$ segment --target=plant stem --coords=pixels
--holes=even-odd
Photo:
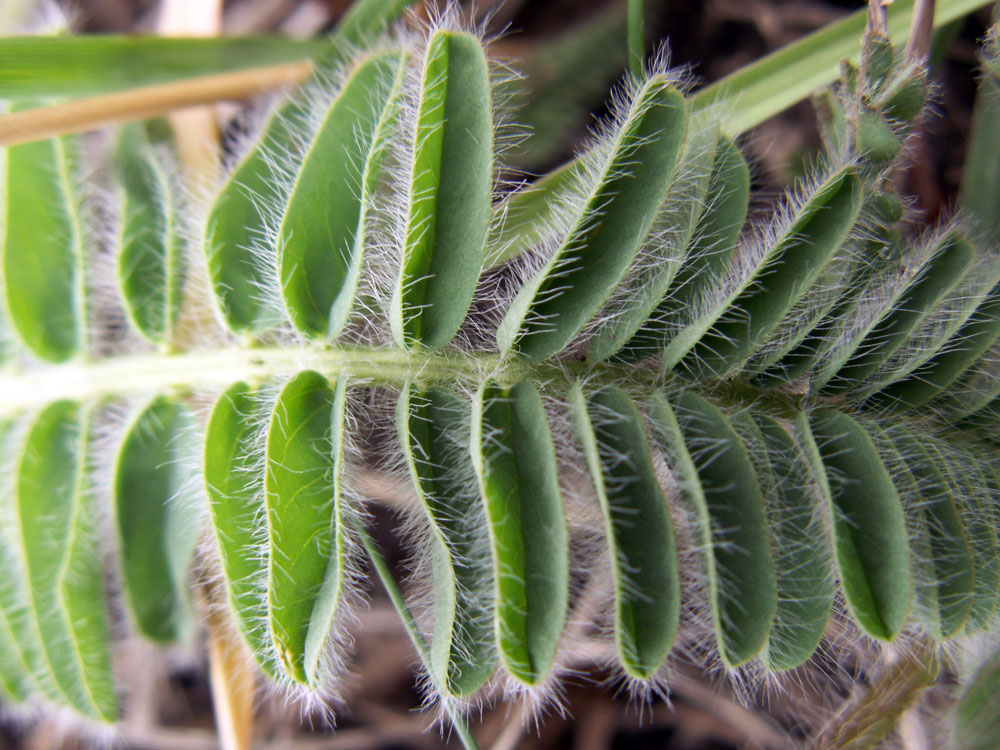
[[[901,716],[917,701],[923,690],[935,683],[940,667],[939,657],[934,646],[926,642],[921,642],[908,653],[903,654],[885,669],[878,679],[862,696],[846,705],[827,727],[819,733],[810,745],[811,750],[858,750],[875,747],[897,724]]]
[[[642,76],[645,53],[644,18],[644,5],[643,0],[628,0],[627,17],[628,62],[630,73],[637,78]]]
[[[463,384],[475,388],[489,377],[506,386],[529,378],[556,392],[569,389],[580,378],[592,385],[627,383],[647,392],[660,388],[674,389],[693,388],[738,405],[757,404],[779,417],[793,418],[801,408],[801,396],[727,381],[718,393],[713,392],[713,384],[696,384],[661,372],[655,367],[596,365],[584,362],[570,361],[531,364],[515,359],[504,359],[497,353],[413,352],[367,347],[302,345],[253,348],[233,347],[168,354],[156,353],[129,355],[93,361],[77,361],[28,369],[8,368],[0,372],[0,419],[63,399],[83,401],[178,391],[218,391],[240,380],[253,383],[285,378],[310,368],[332,379],[343,374],[356,383],[399,387],[411,381],[423,384]]]
[[[403,595],[378,547],[362,523],[358,522],[355,527],[372,565],[400,618],[430,678],[434,680],[434,674],[430,667],[430,653],[426,642],[407,604]],[[478,745],[458,707],[441,692],[442,705],[463,745],[468,750],[478,750]]]

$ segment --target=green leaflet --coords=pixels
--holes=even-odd
[[[705,116],[691,119],[687,136],[666,195],[640,251],[642,268],[632,274],[618,287],[600,315],[602,319],[590,341],[589,360],[600,361],[608,359],[630,341],[665,296],[676,273],[689,249],[705,205],[717,149],[720,142],[718,123]]]
[[[735,143],[729,137],[719,136],[704,201],[712,210],[701,212],[691,245],[673,281],[673,285],[637,333],[629,340],[619,359],[634,359],[652,355],[662,350],[681,327],[692,322],[692,314],[709,290],[722,283],[723,273],[729,264],[747,214],[750,178],[748,166]]]
[[[908,536],[899,496],[871,438],[854,419],[838,411],[822,409],[809,414],[809,427],[822,460],[831,493],[835,552],[841,587],[854,618],[866,633],[881,640],[893,640],[905,620],[911,597]]]
[[[34,675],[49,697],[92,720],[111,723],[117,718],[117,701],[111,670],[110,638],[105,604],[103,574],[96,537],[94,501],[89,479],[90,414],[72,401],[54,401],[35,418],[26,437],[16,471],[17,533],[27,592],[28,641],[22,647],[32,652],[31,643],[40,643]]]
[[[997,531],[1000,526],[1000,512],[996,505],[995,498],[1000,495],[1000,483],[993,473],[981,469],[949,473],[950,479],[962,494],[966,508],[963,514],[971,550],[975,574],[975,585],[969,621],[971,627],[984,630],[995,627],[1000,606],[1000,541]]]
[[[15,499],[10,491],[13,481],[9,476],[4,479],[3,490],[0,494],[0,694],[4,700],[13,703],[21,703],[30,698],[36,687],[32,675],[38,672],[41,661],[40,646],[31,634],[27,616],[27,587],[23,569],[23,561],[18,554],[19,542],[15,533],[17,511]],[[12,421],[2,421],[0,425],[0,450],[5,455],[16,455],[16,431]]]
[[[115,178],[122,194],[119,237],[118,274],[119,289],[131,322],[141,335],[153,343],[169,346],[180,311],[184,269],[183,258],[183,240],[179,232],[176,199],[176,188],[161,159],[153,151],[140,125],[131,124],[121,128],[115,148],[113,163]]]
[[[273,650],[285,677],[313,688],[321,687],[324,649],[344,596],[348,542],[341,485],[344,459],[344,413],[346,406],[346,379],[341,377],[333,388],[322,375],[308,370],[298,373],[284,385],[274,405],[266,439],[266,468],[264,482],[268,539],[267,564],[268,621]]]
[[[253,334],[272,328],[281,321],[280,314],[266,298],[265,290],[271,285],[270,272],[249,249],[268,236],[268,217],[263,208],[283,201],[282,190],[274,173],[276,156],[296,152],[300,147],[293,122],[308,104],[294,97],[282,105],[269,119],[261,136],[232,171],[216,196],[207,220],[204,245],[208,268],[220,313],[226,325],[236,334]],[[397,18],[414,0],[360,0],[353,4],[328,42],[330,50],[318,67],[324,72],[343,63],[346,51]],[[322,75],[317,73],[309,80],[315,85]]]
[[[482,43],[469,33],[438,30],[431,35],[422,63],[414,130],[406,136],[412,138],[407,195],[402,264],[393,294],[390,322],[397,345],[433,349],[446,345],[458,330],[470,306],[484,260],[494,175],[492,103],[488,65]]]
[[[655,675],[668,655],[677,632],[680,608],[680,586],[674,532],[666,499],[657,479],[642,418],[631,399],[620,389],[607,386],[586,396],[578,384],[570,392],[568,402],[579,442],[605,519],[607,541],[615,583],[615,629],[620,661],[626,672],[635,679],[648,679]]]
[[[766,495],[769,525],[773,540],[772,548],[777,575],[777,607],[774,622],[760,659],[772,670],[789,670],[805,662],[817,648],[830,616],[834,595],[834,577],[829,550],[829,541],[821,504],[830,504],[829,488],[813,445],[797,436],[809,428],[801,411],[794,426],[783,424],[763,414],[754,415],[765,449],[766,466],[757,465],[758,474],[765,471],[771,474],[771,489]]]
[[[475,478],[467,442],[469,434],[468,405],[462,398],[444,388],[422,390],[410,385],[401,391],[397,404],[396,421],[400,441],[413,483],[429,525],[430,568],[433,589],[434,619],[430,658],[434,681],[453,696],[463,697],[474,694],[494,672],[496,659],[491,637],[492,605],[483,599],[483,593],[494,587],[488,561],[489,548],[482,505],[475,496]]]
[[[833,172],[794,213],[787,225],[782,227],[774,240],[763,240],[760,259],[741,261],[733,270],[737,280],[731,285],[724,285],[724,290],[703,313],[702,318],[680,332],[663,353],[663,364],[668,369],[678,366],[695,377],[721,376],[742,365],[778,324],[821,271],[833,254],[838,251],[853,227],[861,207],[862,184],[852,167],[843,167]]]
[[[364,247],[369,237],[370,212],[389,130],[394,123],[406,61],[401,51],[380,53],[360,63],[334,99],[301,162],[278,230],[279,275],[286,312],[294,327],[308,336],[331,339],[340,334],[348,318],[358,290]]]
[[[892,384],[875,394],[872,401],[877,404],[900,408],[921,406],[939,394],[950,385],[985,352],[990,348],[1000,335],[1000,284],[988,293],[988,295],[940,352],[917,368],[906,378]]]
[[[192,627],[187,574],[199,531],[200,512],[189,485],[190,470],[197,457],[192,449],[194,422],[183,401],[167,396],[159,396],[147,404],[128,428],[118,453],[114,474],[114,503],[126,600],[139,631],[152,640],[164,643],[185,638]]]
[[[823,377],[817,378],[814,386],[828,393],[844,392],[875,372],[886,360],[902,346],[910,334],[926,316],[959,281],[974,258],[974,248],[955,233],[944,237],[905,287],[899,290],[892,301],[866,331],[863,338],[855,337],[851,347],[844,349],[838,360],[844,363],[828,381]],[[849,355],[845,362],[844,353]]]
[[[759,482],[745,447],[723,414],[702,397],[687,392],[670,399],[656,394],[650,403],[649,412],[657,442],[666,455],[668,466],[678,479],[679,489],[691,521],[697,546],[702,549],[708,577],[710,605],[715,625],[718,650],[727,668],[734,668],[754,658],[764,645],[771,629],[777,606],[777,587]]]
[[[87,242],[82,219],[75,154],[75,141],[67,137],[7,147],[3,174],[0,180],[4,203],[0,224],[2,243],[0,248],[5,284],[6,309],[13,327],[26,347],[39,358],[52,362],[65,361],[86,350],[87,312],[83,265]],[[32,108],[23,102],[12,109],[16,111]]]
[[[891,267],[900,265],[901,245],[899,233],[894,227],[902,218],[902,206],[897,197],[884,193],[866,197],[863,212],[857,223],[864,227],[869,221],[877,226],[869,236],[849,238],[850,252],[856,260],[853,270],[840,293],[840,297],[816,324],[787,352],[759,377],[759,382],[772,385],[794,381],[816,367],[811,376],[811,382],[817,382],[823,377],[828,377],[849,357],[858,334],[851,333],[855,325],[867,317],[860,314],[862,301],[872,295],[880,295]],[[846,350],[841,354],[837,346],[844,346]],[[819,361],[823,368],[815,366]],[[911,258],[915,254],[906,252]]]
[[[920,549],[913,564],[915,572],[922,566],[929,568],[930,585],[917,588],[918,601],[925,611],[925,623],[935,639],[946,639],[960,633],[971,610],[974,582],[973,562],[953,488],[938,468],[942,456],[931,446],[924,445],[920,438],[903,426],[894,426],[885,430],[915,481],[916,496],[907,505],[909,511],[918,514],[919,532],[911,537],[911,546]],[[905,480],[897,469],[893,474],[899,487]]]
[[[569,594],[569,536],[559,488],[557,460],[542,399],[533,383],[525,381],[506,389],[489,382],[480,389],[473,406],[471,453],[489,522],[496,593],[496,637],[502,664],[511,675],[528,685],[539,685],[550,671],[567,615]]]
[[[948,385],[975,364],[975,360],[987,351],[997,339],[990,331],[990,317],[997,313],[990,301],[1000,299],[1000,257],[991,252],[980,253],[967,270],[962,280],[946,294],[939,305],[927,315],[908,340],[853,396],[860,401],[876,393],[875,402],[895,400],[879,393],[888,387],[914,379],[935,366],[937,357],[950,354],[957,355],[954,359],[945,356],[947,366],[941,374],[950,379]],[[936,396],[940,389],[932,388],[934,392],[928,399]],[[966,337],[975,333],[971,341]]]
[[[686,133],[686,109],[683,97],[663,75],[654,75],[638,90],[621,127],[608,147],[601,169],[567,236],[547,263],[520,291],[510,306],[496,335],[501,352],[515,351],[528,360],[537,361],[552,356],[568,345],[605,303],[631,265],[649,231],[668,188]]]
[[[981,653],[969,653],[978,664],[978,668],[964,689],[955,708],[953,734],[954,748],[962,750],[992,750],[1000,744],[1000,649],[995,649],[983,659]]]
[[[216,545],[222,566],[227,598],[238,627],[256,661],[270,675],[276,675],[276,668],[268,641],[266,580],[268,559],[261,554],[264,504],[263,487],[264,455],[261,437],[262,407],[257,391],[242,381],[229,387],[215,403],[206,429],[203,472]]]

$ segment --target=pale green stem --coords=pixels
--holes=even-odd
[[[430,652],[426,642],[407,604],[403,595],[379,549],[361,522],[356,522],[355,527],[372,565],[400,618],[428,674],[433,675],[430,665]],[[468,750],[478,750],[478,745],[459,709],[442,693],[443,707],[463,745]]]
[[[644,10],[644,0],[628,0],[627,21],[628,61],[630,73],[637,78],[642,76],[645,53]]]

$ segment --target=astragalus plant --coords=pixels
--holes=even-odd
[[[494,61],[488,42],[452,6],[426,23],[407,18],[374,33],[407,3],[358,3],[306,83],[260,123],[207,201],[185,188],[163,123],[130,124],[103,138],[64,135],[10,146],[3,153],[2,247],[4,360],[0,389],[4,451],[0,570],[0,682],[7,702],[65,710],[97,725],[114,723],[121,709],[111,645],[133,631],[161,644],[185,639],[206,613],[279,692],[310,703],[329,700],[350,663],[351,627],[374,573],[382,576],[421,655],[424,690],[472,744],[464,719],[489,687],[543,709],[559,701],[559,682],[586,639],[612,644],[614,674],[640,699],[668,691],[677,659],[722,671],[748,689],[798,679],[850,642],[922,671],[925,687],[940,668],[970,671],[969,643],[981,649],[997,634],[999,585],[1000,258],[991,226],[963,214],[921,230],[897,187],[911,136],[933,95],[922,55],[894,48],[873,10],[859,66],[845,62],[839,83],[817,96],[825,147],[803,179],[767,212],[748,223],[750,173],[738,144],[741,100],[693,96],[659,56],[633,68],[575,161],[533,183],[512,188],[503,155],[518,134],[513,63]],[[408,488],[394,505],[405,520],[411,575],[399,592],[370,537],[373,476]],[[996,666],[973,679],[948,734],[961,746],[989,737]],[[893,726],[858,720],[827,747],[873,744]],[[915,688],[893,702],[876,693],[867,706],[894,720],[914,700]],[[996,35],[985,50],[984,87],[996,86]]]

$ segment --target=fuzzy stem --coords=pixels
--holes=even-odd
[[[739,405],[755,404],[780,417],[793,418],[801,408],[803,399],[793,394],[764,390],[729,381],[718,394],[711,387],[661,374],[654,368],[597,366],[581,362],[553,362],[530,364],[493,353],[415,352],[365,347],[294,346],[250,348],[234,347],[169,354],[151,353],[121,356],[97,361],[79,361],[28,369],[8,368],[0,372],[0,419],[62,399],[89,400],[175,391],[220,390],[238,381],[257,382],[285,378],[310,368],[332,379],[343,374],[355,382],[399,387],[411,381],[421,384],[465,384],[476,387],[489,376],[502,385],[511,385],[530,378],[553,392],[566,391],[581,378],[594,385],[627,383],[648,391],[659,388],[677,389],[690,388],[710,393],[716,399]]]
[[[882,739],[895,728],[900,718],[919,698],[923,690],[935,684],[940,668],[939,657],[933,645],[922,641],[910,652],[902,655],[885,669],[876,682],[859,698],[847,704],[833,720],[819,734],[810,745],[811,750],[857,749],[877,747]]]

